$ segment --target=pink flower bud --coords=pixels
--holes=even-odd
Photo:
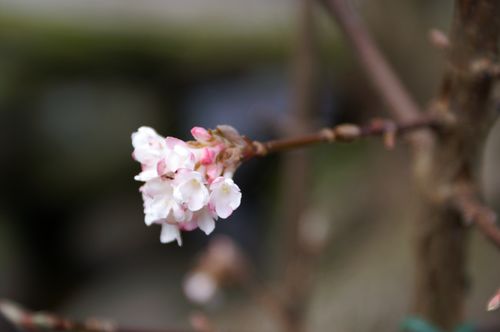
[[[203,148],[203,150],[201,156],[200,163],[204,165],[208,165],[214,163],[215,161],[216,154],[215,151],[209,148]]]
[[[204,143],[202,142],[207,142],[211,140],[212,138],[212,136],[209,131],[208,132],[205,128],[199,127],[194,127],[191,129],[191,133],[194,138],[198,141]]]

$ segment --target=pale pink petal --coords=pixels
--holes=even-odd
[[[174,137],[169,136],[165,138],[165,141],[168,148],[171,149],[175,148],[177,146],[186,147],[186,143],[183,141],[179,139]]]
[[[219,217],[225,219],[229,217],[232,213],[234,211],[228,204],[224,204],[220,203],[222,204],[216,204],[215,207],[216,212]]]
[[[177,184],[174,190],[174,195],[176,198],[178,200],[185,203],[190,211],[196,211],[200,210],[203,206],[207,204],[209,197],[208,190],[204,184],[202,177],[200,173],[193,171],[183,170],[177,174],[175,180],[176,184]]]
[[[183,245],[182,244],[182,241],[180,233],[180,230],[175,225],[171,225],[167,223],[163,224],[162,223],[162,228],[161,232],[160,241],[163,243],[169,243],[175,241],[176,239],[179,246]]]
[[[164,138],[156,133],[152,128],[146,127],[140,127],[138,131],[132,134],[132,144],[134,148],[133,154],[133,158],[145,165],[150,167],[154,167],[157,161],[163,157],[166,150],[166,144]]]
[[[216,178],[220,176],[223,170],[223,166],[221,164],[217,163],[215,164],[207,165],[206,168],[206,173],[208,178],[208,182],[210,183],[214,181]]]
[[[178,223],[178,227],[183,231],[191,231],[195,230],[198,226],[198,224],[193,220],[188,220],[190,221],[182,222]]]
[[[198,227],[207,235],[208,235],[213,231],[215,227],[215,223],[214,218],[208,210],[209,209],[205,208],[198,212],[195,217],[197,222]]]

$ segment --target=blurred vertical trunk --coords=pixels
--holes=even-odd
[[[307,150],[299,150],[285,154],[282,191],[284,192],[282,223],[282,228],[286,239],[286,274],[284,279],[285,305],[290,326],[294,327],[295,331],[303,331],[308,298],[311,263],[308,259],[301,242],[300,235],[301,224],[304,213],[307,208],[310,186],[310,159]],[[313,8],[314,0],[299,0],[298,5],[297,36],[295,54],[292,71],[292,88],[290,125],[287,129],[287,135],[297,135],[311,131],[314,117],[317,106],[317,64],[316,39],[313,15]]]
[[[481,159],[485,139],[496,116],[491,101],[493,78],[487,71],[488,66],[498,61],[498,47],[500,27],[500,0],[456,0],[450,36],[450,46],[447,53],[449,62],[436,103],[438,112],[443,112],[454,121],[449,129],[438,133],[431,148],[417,156],[417,173],[422,181],[424,190],[423,215],[418,224],[416,282],[414,312],[445,331],[450,331],[462,323],[465,317],[464,303],[467,288],[466,263],[467,233],[460,215],[447,204],[447,199],[452,193],[465,187],[474,191],[478,190]]]

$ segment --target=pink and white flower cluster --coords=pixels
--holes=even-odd
[[[199,127],[194,127],[191,132],[196,141],[185,142],[173,137],[163,137],[157,134],[155,130],[149,127],[142,127],[132,134],[133,158],[141,163],[142,171],[134,178],[145,183],[140,189],[144,202],[145,222],[148,226],[152,224],[160,224],[162,228],[160,240],[163,244],[177,240],[178,244],[182,245],[181,231],[189,231],[199,228],[208,235],[215,229],[215,221],[219,217],[224,219],[229,217],[235,209],[239,207],[241,199],[241,191],[231,178],[240,162],[245,142],[233,127],[221,126],[214,130],[209,130]]]

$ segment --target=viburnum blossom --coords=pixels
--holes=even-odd
[[[140,189],[144,203],[145,222],[148,226],[154,224],[160,224],[162,228],[160,239],[162,243],[177,241],[180,246],[182,244],[181,231],[191,231],[198,228],[208,235],[214,230],[217,218],[228,218],[240,205],[241,193],[239,188],[232,179],[234,172],[241,162],[248,144],[235,129],[229,126],[220,126],[213,130],[209,130],[199,127],[194,127],[191,132],[195,140],[186,142],[173,137],[162,137],[149,127],[141,127],[132,134],[133,158],[141,164],[142,170],[134,179],[145,183]]]

